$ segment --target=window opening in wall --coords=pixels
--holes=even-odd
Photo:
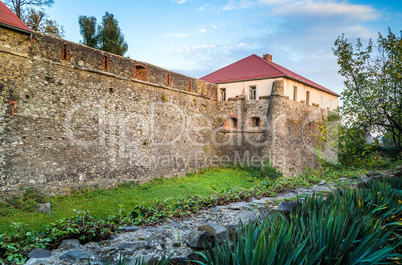
[[[62,51],[62,59],[68,61],[70,61],[70,54],[68,50],[68,48],[66,44],[63,44]]]
[[[166,84],[167,86],[171,86],[171,76],[168,72],[166,75]]]
[[[306,104],[309,105],[310,101],[310,92],[308,91],[306,91]]]
[[[333,108],[332,103],[332,98],[330,101],[330,109],[332,112]]]
[[[192,92],[193,90],[193,83],[190,79],[189,81],[189,91]]]
[[[260,118],[258,117],[252,117],[251,120],[251,126],[254,127],[260,127]]]
[[[297,101],[297,87],[293,87],[293,101]]]
[[[147,68],[144,66],[140,64],[136,65],[134,70],[135,78],[143,81],[147,81],[148,73]]]
[[[15,111],[17,103],[16,101],[11,101],[9,102],[11,109],[11,116],[14,116],[15,115]]]
[[[221,88],[220,91],[220,95],[221,101],[226,101],[226,88]]]
[[[109,71],[109,60],[108,56],[105,55],[103,59],[103,70],[105,71]]]
[[[238,125],[238,120],[236,118],[232,118],[230,119],[231,123],[231,129],[237,129]]]
[[[323,96],[321,96],[320,99],[320,107],[323,108],[324,106],[323,100]]]
[[[250,100],[255,100],[257,99],[256,86],[250,86],[249,97]]]

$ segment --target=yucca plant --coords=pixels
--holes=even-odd
[[[150,263],[147,263],[145,259],[140,257],[133,261],[130,259],[126,257],[124,258],[123,259],[120,252],[118,263],[118,265],[147,265]],[[161,260],[154,263],[151,265],[167,265],[169,264],[169,260],[171,256],[170,254],[170,256],[166,258],[164,255]],[[110,259],[109,261],[108,259],[107,265],[110,265],[111,263]]]
[[[215,251],[208,245],[206,253],[198,252],[199,255],[204,258],[205,262],[196,261],[197,263],[205,265],[233,265],[237,264],[264,265],[301,264],[313,264],[318,258],[321,253],[317,253],[316,256],[309,256],[311,246],[308,245],[308,238],[304,238],[302,233],[297,233],[294,226],[279,214],[276,218],[283,221],[280,225],[276,225],[281,221],[272,221],[269,219],[265,222],[258,222],[251,225],[245,226],[241,223],[239,225],[239,231],[237,238],[233,238],[233,243],[229,240],[228,236],[221,246],[215,240]],[[271,228],[270,224],[275,224]]]
[[[238,236],[230,241],[228,236],[221,246],[215,241],[215,250],[209,245],[206,251],[197,253],[205,260],[197,263],[205,265],[238,265],[325,264],[384,264],[391,260],[398,262],[401,258],[398,247],[401,247],[401,213],[402,207],[401,188],[401,178],[389,180],[375,181],[360,189],[340,190],[326,197],[314,194],[311,198],[299,199],[299,208],[288,215],[275,214],[262,221],[245,226],[240,222]]]
[[[394,229],[382,229],[381,221],[368,216],[355,216],[347,211],[339,211],[338,206],[331,209],[324,208],[319,211],[314,211],[307,213],[296,213],[290,216],[291,222],[294,223],[298,231],[302,231],[308,236],[308,243],[313,247],[309,255],[314,255],[320,251],[319,264],[375,264],[388,258],[394,257],[393,252],[397,246],[398,242],[392,241],[391,236]],[[329,204],[331,203],[328,199],[324,204]],[[313,197],[312,200],[317,199]]]

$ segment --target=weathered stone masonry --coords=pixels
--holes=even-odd
[[[40,187],[50,194],[63,192],[68,193],[74,187],[97,186],[106,187],[130,180],[142,182],[161,175],[172,175],[208,165],[211,157],[224,156],[234,161],[239,158],[258,156],[268,156],[273,164],[288,173],[290,168],[296,168],[295,172],[315,164],[316,159],[305,146],[301,129],[307,127],[305,134],[311,136],[315,127],[311,122],[307,125],[303,122],[311,111],[323,112],[317,108],[298,104],[280,95],[280,83],[273,97],[256,101],[236,99],[226,102],[218,102],[215,85],[154,66],[94,49],[75,43],[37,33],[31,36],[0,27],[0,190],[5,197],[27,187]],[[232,120],[237,119],[237,128],[230,128]]]

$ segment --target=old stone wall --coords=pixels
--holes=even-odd
[[[319,167],[318,159],[319,151],[327,148],[319,139],[321,127],[327,119],[327,111],[314,106],[305,105],[289,99],[284,93],[283,80],[274,81],[273,96],[262,97],[258,100],[247,100],[243,97],[235,97],[219,104],[219,112],[224,117],[220,125],[222,129],[219,134],[219,143],[223,143],[219,149],[220,155],[229,156],[231,161],[239,165],[249,164],[254,165],[259,165],[268,161],[287,175],[294,175],[299,174],[309,167],[314,168]],[[237,120],[237,126],[233,125],[233,120]],[[324,159],[328,158],[320,156]]]
[[[269,158],[271,163],[289,174],[299,173],[307,166],[316,166],[316,158],[310,147],[316,145],[313,137],[317,127],[316,121],[327,115],[318,108],[294,102],[283,96],[283,82],[276,81],[273,97],[264,97],[256,101],[250,101],[243,98],[233,98],[226,102],[218,102],[216,86],[212,84],[141,62],[38,33],[31,36],[0,27],[0,192],[5,198],[29,187],[40,188],[49,194],[68,193],[74,188],[91,186],[108,187],[127,181],[143,182],[162,175],[167,176],[184,173],[198,168],[230,163],[259,165]],[[317,114],[310,117],[311,121],[305,121],[312,111]]]
[[[72,187],[96,185],[106,187],[124,181],[134,180],[140,182],[159,176],[185,172],[197,167],[199,157],[215,154],[216,150],[210,146],[210,135],[216,119],[211,118],[216,114],[216,91],[214,85],[151,65],[37,33],[31,39],[26,35],[0,28],[0,103],[1,109],[0,190],[10,192],[31,186],[42,187],[49,193],[69,192]]]

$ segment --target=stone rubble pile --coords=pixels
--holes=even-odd
[[[402,167],[398,167],[394,170],[386,173],[370,172],[359,179],[350,179],[342,178],[338,179],[338,183],[327,184],[324,180],[316,186],[287,191],[279,194],[275,197],[259,198],[253,198],[246,202],[239,202],[218,206],[201,211],[197,214],[183,220],[167,220],[153,227],[141,227],[129,226],[122,228],[118,234],[111,235],[110,239],[99,242],[82,245],[75,239],[64,240],[58,248],[51,251],[42,249],[36,249],[31,251],[26,265],[57,264],[66,264],[88,265],[90,260],[91,265],[112,264],[118,264],[119,257],[132,259],[130,264],[135,264],[136,259],[141,258],[145,259],[148,264],[152,264],[163,257],[171,255],[170,262],[174,264],[186,264],[190,260],[201,260],[195,252],[204,250],[205,246],[214,242],[214,236],[218,242],[222,242],[228,234],[230,238],[237,233],[239,220],[246,224],[263,218],[273,211],[283,211],[288,212],[297,205],[292,199],[299,195],[310,195],[314,193],[328,193],[336,190],[338,185],[356,185],[364,183],[373,178],[379,178],[387,176],[402,175]],[[272,206],[280,201],[278,205]]]

